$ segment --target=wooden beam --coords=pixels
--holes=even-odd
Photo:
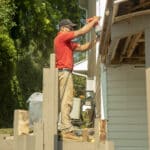
[[[147,118],[148,122],[147,120],[148,124],[148,140],[149,148],[147,149],[150,149],[150,28],[149,28],[145,30],[145,50],[146,66],[146,89],[147,105]]]
[[[139,59],[141,61],[145,60],[145,57],[143,56],[135,56],[131,58],[130,58],[123,56],[122,55],[123,59],[130,59],[128,60],[133,59]]]
[[[123,60],[125,58],[123,57],[125,54],[131,39],[131,36],[129,36],[128,38],[127,36],[126,42],[125,42],[123,50],[120,57],[120,62],[119,60],[120,64]]]
[[[117,15],[119,7],[119,4],[118,3],[114,5],[113,9],[112,20],[112,25],[114,23],[116,15]]]
[[[106,14],[105,17],[103,27],[103,29],[101,35],[100,42],[101,43],[100,50],[100,54],[104,56],[106,54],[108,43],[110,36],[110,30],[112,22],[112,18],[113,4],[113,0],[109,0],[108,2],[107,0],[106,10],[110,10],[108,11],[110,12],[108,16]],[[102,60],[105,61],[105,59]]]
[[[127,57],[130,58],[134,52],[137,45],[138,45],[138,41],[142,34],[143,33],[137,33],[139,34],[135,34],[131,40],[127,50]]]
[[[116,17],[114,21],[115,23],[118,22],[125,20],[130,19],[133,17],[146,15],[150,15],[150,10],[148,9],[149,10],[145,10],[131,13],[124,15]]]
[[[149,28],[150,26],[150,15],[145,15],[141,16],[134,17],[129,21],[123,21],[113,24],[111,28],[111,39],[116,38],[123,38],[137,33],[142,32],[147,28]]]
[[[118,45],[119,44],[120,38],[114,38],[111,42],[108,52],[108,59],[110,60],[107,60],[109,64],[113,59],[114,59]]]
[[[137,41],[140,43],[146,42],[145,41],[145,39],[141,38]]]
[[[120,39],[118,38],[116,39],[115,40],[113,44],[112,42],[112,49],[111,62],[113,60],[116,54],[116,52]]]
[[[146,2],[144,3],[140,3],[140,5],[136,6],[130,10],[131,12],[141,8],[144,8],[150,6],[150,2]]]
[[[139,0],[141,5],[143,2],[144,4],[145,0]]]

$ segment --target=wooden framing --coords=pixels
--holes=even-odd
[[[119,8],[119,4],[118,3],[114,5],[112,18],[112,25],[115,21],[115,18],[117,14]]]
[[[146,87],[147,103],[147,111],[148,127],[148,139],[149,149],[150,147],[150,28],[149,28],[145,30],[145,44],[146,60]]]
[[[109,15],[106,15],[105,13],[105,18],[103,28],[101,35],[100,44],[101,42],[100,50],[100,54],[102,54],[102,55],[106,53],[107,53],[106,47],[108,46],[109,42],[110,27],[112,23],[112,18],[113,6],[112,8],[113,4],[113,0],[109,0],[108,2],[107,0],[106,10],[109,10]],[[102,59],[103,61],[103,58]]]
[[[150,149],[150,12],[149,5],[150,7],[150,2],[149,2],[145,0],[139,0],[139,4],[135,4],[125,3],[130,6],[128,7],[131,9],[126,9],[123,5],[119,8],[120,1],[121,2],[125,2],[122,0],[117,0],[119,1],[114,1],[113,10],[113,14],[111,11],[108,18],[107,16],[104,21],[104,28],[102,32],[101,46],[100,49],[102,59],[102,63],[108,64],[111,65],[111,60],[113,60],[117,50],[119,57],[120,57],[118,62],[116,62],[117,66],[118,64],[120,65],[124,63],[129,63],[129,64],[133,63],[136,64],[140,63],[144,64],[146,60],[146,84],[147,106],[148,134],[148,140],[149,148],[147,149]],[[112,14],[112,21],[110,26],[109,18]],[[117,17],[118,9],[120,14],[125,14]],[[145,40],[143,38],[143,31],[145,34]],[[143,45],[145,41],[145,53],[144,52],[144,47]],[[110,42],[108,42],[108,39],[110,39]],[[119,43],[119,39],[121,42]],[[108,30],[111,29],[110,31]],[[104,32],[105,34],[102,33]]]
[[[34,129],[35,143],[35,150],[43,150],[44,147],[43,142],[44,144],[43,139],[44,141],[43,134],[43,129],[44,129],[43,125],[43,121],[39,121],[39,122],[34,124]]]
[[[150,6],[150,2],[147,2],[143,3],[145,2],[141,2],[145,0],[141,0],[140,4],[132,9],[130,10],[133,11],[134,11],[138,9],[143,8]]]
[[[43,105],[43,114],[44,132],[44,150],[47,150],[52,149],[56,150],[58,149],[57,146],[58,137],[57,130],[58,112],[58,71],[55,67],[55,56],[53,53],[50,58],[51,62],[50,63],[50,68],[44,68],[44,73],[43,90],[43,100],[44,98]]]
[[[108,52],[108,56],[111,58],[108,58],[108,62],[107,60],[108,63],[114,59],[116,52],[118,44],[119,44],[120,38],[114,38],[111,42]]]
[[[120,61],[119,62],[121,63],[126,52],[126,48],[127,49],[131,39],[131,36],[128,36],[125,43],[123,50],[120,57]]]
[[[90,149],[99,150],[114,150],[114,146],[113,142],[109,141],[100,141],[99,129],[100,125],[100,119],[99,117],[95,119],[95,139],[93,142],[81,141],[74,141],[67,139],[69,140],[58,140],[57,126],[58,114],[58,71],[55,67],[55,55],[51,53],[51,57],[50,68],[44,68],[43,73],[43,99],[44,97],[43,104],[43,116],[42,120],[34,124],[34,129],[32,134],[23,134],[19,135],[18,130],[18,124],[19,122],[18,117],[20,112],[19,111],[15,111],[14,130],[14,137],[12,141],[11,142],[12,148],[10,149],[9,145],[7,146],[5,141],[0,140],[0,142],[4,143],[0,144],[0,149],[2,144],[3,147],[2,148],[6,150],[76,150],[76,149],[81,150],[92,150]],[[104,134],[104,124],[102,124],[101,128]],[[24,111],[22,112],[26,112],[28,111]],[[86,137],[86,133],[85,131],[85,135]],[[6,142],[9,143],[9,141]],[[27,119],[28,121],[28,116]]]
[[[24,110],[15,110],[14,115],[14,135],[17,136],[27,134],[29,133],[29,115],[28,111]]]
[[[129,21],[125,21],[119,22],[117,23],[112,25],[111,30],[111,39],[116,38],[116,37],[121,38],[129,36],[135,34],[139,32],[143,32],[145,29],[149,27],[150,21],[150,15],[146,15],[144,16],[140,16],[132,18],[133,19]]]
[[[138,43],[138,41],[140,38],[142,34],[143,33],[138,33],[132,36],[134,37],[132,38],[127,50],[127,58],[130,58],[135,50],[136,47]]]
[[[124,15],[116,17],[114,21],[115,23],[118,22],[128,19],[138,16],[146,15],[150,15],[150,10],[142,10],[144,11],[140,11],[131,13]]]

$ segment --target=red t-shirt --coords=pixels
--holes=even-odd
[[[73,51],[78,45],[78,44],[71,41],[74,37],[74,32],[72,31],[70,32],[59,32],[55,38],[54,41],[54,49],[56,57],[56,68],[60,68],[59,69],[63,68],[67,68],[72,70],[73,68]]]

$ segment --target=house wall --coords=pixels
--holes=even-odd
[[[108,67],[107,70],[107,104],[108,126],[108,140],[112,140],[115,144],[115,150],[148,150],[148,137],[147,132],[146,99],[145,78],[145,68],[137,67],[132,66],[126,65],[125,66],[115,67]]]

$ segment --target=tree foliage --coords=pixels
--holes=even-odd
[[[57,33],[57,29],[59,21],[64,18],[69,18],[80,25],[80,16],[83,11],[79,9],[78,4],[78,0],[22,0],[0,0],[0,75],[0,100],[1,104],[0,109],[0,127],[12,127],[13,113],[14,109],[21,108],[26,108],[26,101],[33,92],[42,91],[42,70],[44,66],[49,66],[49,56],[53,51],[53,40]]]
[[[14,43],[14,42],[9,33],[12,27],[14,27],[15,23],[14,21],[13,23],[13,17],[15,14],[15,6],[13,2],[9,0],[0,0],[0,84],[0,101],[1,105],[0,110],[0,127],[6,126],[4,127],[9,127],[12,125],[12,121],[14,108],[20,107],[22,104],[21,98],[19,92],[20,89],[16,74],[16,70],[17,52]]]
[[[14,1],[8,0],[0,0],[0,33],[5,33],[10,31],[8,30],[12,30],[11,29],[15,24],[15,22],[13,22],[13,17],[15,14],[15,6],[13,2]]]

